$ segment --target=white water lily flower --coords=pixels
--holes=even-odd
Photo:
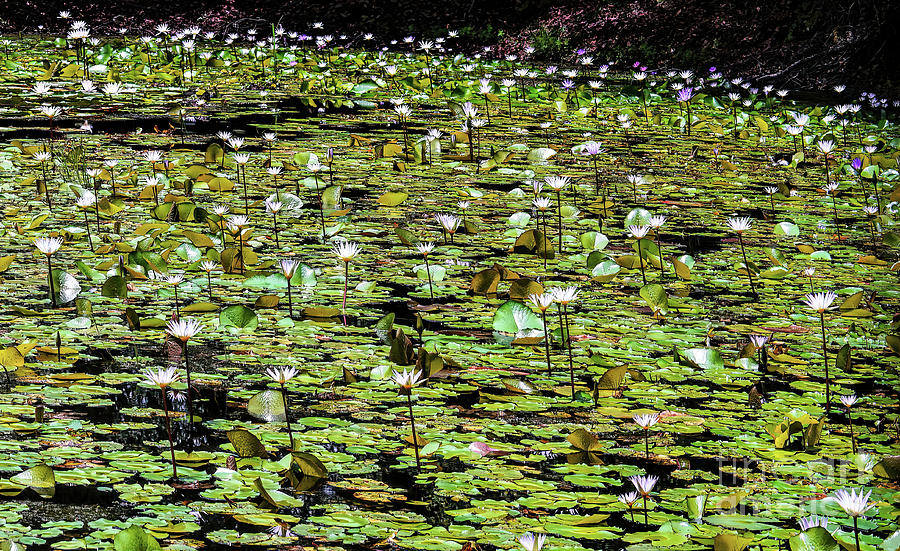
[[[643,496],[648,496],[658,481],[658,477],[650,475],[646,476],[635,475],[628,478],[635,487],[636,490]]]
[[[228,225],[236,227],[241,228],[249,224],[249,216],[245,215],[231,215],[228,220]]]
[[[102,87],[103,92],[108,95],[117,95],[123,92],[123,86],[121,82],[108,82],[110,83],[105,83]]]
[[[840,400],[843,405],[848,408],[852,407],[858,400],[858,397],[854,394],[850,395],[844,395],[840,397]]]
[[[628,229],[631,235],[636,239],[640,239],[644,237],[649,233],[650,227],[649,225],[629,225]]]
[[[39,95],[46,95],[50,93],[51,87],[50,83],[41,81],[36,83],[32,86],[32,92]]]
[[[656,215],[650,217],[649,221],[649,225],[653,228],[657,229],[663,226],[667,220],[667,217],[662,215]]]
[[[81,196],[76,199],[76,205],[80,208],[85,209],[90,208],[94,206],[96,202],[96,198],[93,192],[85,191]]]
[[[462,219],[454,215],[439,213],[434,215],[436,219],[443,229],[448,232],[453,233],[457,230],[461,223]]]
[[[533,294],[529,295],[529,299],[535,307],[544,312],[552,305],[555,299],[553,293],[541,293],[539,294]]]
[[[424,380],[421,371],[408,371],[405,369],[401,372],[394,370],[392,378],[395,383],[403,390],[408,391],[415,387],[420,385]]]
[[[835,492],[834,496],[839,506],[851,517],[858,517],[863,516],[865,512],[874,507],[874,504],[869,504],[869,498],[871,494],[871,490],[866,492],[861,487],[858,492],[852,489],[849,491],[842,489]]]
[[[558,192],[565,188],[570,182],[569,177],[563,176],[549,176],[545,178],[545,182],[549,187]]]
[[[817,146],[821,152],[827,155],[832,152],[835,146],[835,142],[832,140],[820,140],[817,142]]]
[[[832,304],[837,297],[836,293],[830,291],[823,293],[811,293],[806,295],[803,302],[811,309],[821,313],[831,308]]]
[[[567,305],[575,300],[579,293],[578,287],[570,286],[565,288],[561,288],[557,287],[552,289],[553,299],[563,305]]]
[[[191,318],[184,318],[186,319],[172,320],[167,322],[166,329],[167,333],[183,342],[186,342],[197,334],[202,327],[198,320]]]
[[[411,113],[411,109],[408,105],[402,104],[404,105],[399,105],[394,107],[395,113],[402,119],[400,120],[405,120]]]
[[[760,335],[751,335],[750,338],[751,343],[758,349],[761,348],[768,342],[769,338],[768,336]]]
[[[41,114],[51,119],[61,114],[62,112],[62,108],[56,106],[42,105],[40,109]]]
[[[38,238],[34,240],[34,244],[38,249],[41,252],[47,256],[54,254],[61,246],[64,240],[60,237],[52,237],[50,238]]]
[[[266,369],[266,374],[275,382],[283,385],[290,381],[297,373],[297,369],[290,367],[285,367],[271,368],[272,367]]]
[[[150,383],[163,389],[169,386],[178,380],[179,376],[176,371],[176,367],[170,367],[168,368],[160,368],[156,371],[148,369],[145,373],[145,376]]]
[[[546,537],[544,534],[537,534],[537,535],[527,532],[519,537],[518,541],[525,551],[541,551],[541,550],[545,543]]]
[[[463,114],[466,119],[474,119],[478,113],[478,109],[470,102],[465,102],[462,106],[462,110]]]
[[[540,211],[544,211],[549,209],[551,205],[551,200],[546,197],[539,197],[532,200],[533,206]]]
[[[157,162],[161,160],[163,155],[162,151],[156,150],[148,150],[143,153],[144,158],[148,161],[153,162]]]
[[[290,259],[281,259],[279,262],[279,266],[285,278],[291,279],[300,263],[298,260]]]
[[[734,231],[739,233],[751,229],[752,221],[750,217],[730,217],[727,222],[728,226]]]
[[[811,528],[816,527],[828,528],[828,518],[823,516],[813,515],[812,516],[800,519],[799,523],[801,530],[805,531]]]
[[[358,255],[361,249],[357,243],[348,241],[341,241],[334,246],[332,250],[343,262],[349,262]]]
[[[277,214],[283,207],[283,203],[279,201],[273,200],[268,198],[264,200],[268,212],[273,214]]]
[[[658,422],[659,418],[659,413],[654,413],[650,414],[638,414],[633,416],[633,420],[637,425],[646,430],[653,426]]]

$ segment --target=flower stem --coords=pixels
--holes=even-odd
[[[660,229],[656,229],[656,237],[657,251],[659,255],[660,268],[661,282],[665,275],[665,269],[663,257],[661,248],[660,233]]]
[[[573,402],[575,399],[575,386],[574,375],[573,356],[569,331],[568,310],[567,305],[563,305],[563,313],[565,321],[565,328],[566,346],[568,353],[570,373],[571,397]]]
[[[849,406],[847,409],[849,429],[851,438],[852,451],[853,455],[857,453],[857,446],[855,436],[853,429],[853,421],[851,412]]]
[[[348,287],[349,271],[349,262],[345,261],[345,276],[343,288],[343,294],[342,311],[343,315],[346,315],[346,304]]]
[[[56,294],[54,290],[51,259],[50,255],[47,255],[48,271],[48,283],[51,297],[52,305],[54,308],[58,306]]]
[[[434,300],[433,287],[429,264],[427,254],[424,257],[425,264],[428,281],[431,300]]]
[[[541,211],[540,216],[542,225],[541,238],[542,240],[540,248],[542,252],[543,262],[543,269],[545,273],[547,269],[547,257],[549,252],[547,245],[547,228],[546,213]]]
[[[193,426],[193,416],[192,395],[191,372],[189,361],[187,341],[183,341],[182,347],[185,363],[187,386],[188,416],[189,426]]]
[[[166,395],[164,387],[161,387],[162,400],[164,412],[166,427],[170,448],[171,460],[172,462],[173,478],[177,480],[177,471],[172,434]]]
[[[291,286],[290,282],[290,278],[286,278],[287,280],[287,291],[289,307],[289,317],[293,320],[292,305]]]
[[[277,214],[273,213],[273,230],[275,234],[276,246],[276,248],[280,249],[278,230],[277,221]]]
[[[544,340],[546,357],[547,363],[548,375],[552,375],[552,367],[550,355],[550,333],[548,332],[548,328],[546,316],[546,310],[542,310],[541,313],[542,314],[543,328],[545,336]]]
[[[830,414],[831,401],[830,398],[830,382],[828,362],[826,334],[824,316],[824,310],[820,314],[820,318],[822,337],[822,346],[825,371],[826,395],[826,413]]]
[[[84,212],[85,223],[85,227],[87,234],[91,251],[91,252],[95,252],[94,251],[88,216],[86,208],[83,212]],[[874,243],[874,237],[873,240]]]
[[[174,285],[175,302],[176,310],[176,318],[180,318],[180,311],[178,295],[177,289],[177,285],[178,284]]]
[[[641,238],[638,238],[637,242],[639,259],[640,266],[641,270],[643,285],[647,285],[643,260],[643,257],[641,247]]]
[[[316,186],[316,190],[320,200],[319,202],[320,220],[321,227],[322,231],[322,239],[324,243],[326,239],[326,233],[324,215],[324,195],[319,192],[318,176],[314,173],[314,181]]]
[[[420,457],[419,453],[417,435],[416,431],[411,398],[411,391],[407,396],[411,427],[412,438],[416,461],[417,469],[420,469]]]
[[[647,494],[643,495],[644,511],[645,526],[649,526],[648,517],[648,507]]]
[[[243,171],[243,191],[245,207],[245,214],[249,214],[248,197],[248,191],[247,189],[248,185],[246,175],[246,171],[244,168],[242,171],[240,165],[238,168],[239,173]]]
[[[833,211],[836,228],[838,235],[839,240],[842,238],[841,233],[836,205],[836,196],[833,191],[832,194]]]
[[[290,447],[291,451],[294,451],[294,442],[290,420],[289,406],[288,401],[288,397],[287,393],[285,389],[284,383],[281,383],[282,396],[283,400],[283,404],[285,412],[286,422],[286,427],[289,433]]]
[[[244,267],[243,242],[243,230],[239,226],[238,231],[239,248],[240,264],[240,272],[243,276],[244,272]]]
[[[562,208],[561,200],[561,196],[560,191],[556,191],[557,197],[558,223],[559,245],[559,251],[561,255],[563,252],[563,236],[562,221],[561,206]]]
[[[748,278],[754,298],[759,298],[753,281],[752,274],[746,255],[741,233],[738,233],[738,237],[746,270],[747,270]]]
[[[98,238],[101,232],[100,220],[99,199],[99,191],[96,179],[93,179],[93,184],[95,196],[95,211],[97,228]]]

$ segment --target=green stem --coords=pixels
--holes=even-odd
[[[433,287],[432,282],[432,278],[430,272],[430,270],[427,253],[424,257],[425,264],[428,281],[431,300],[434,300]]]
[[[830,398],[830,380],[828,362],[827,345],[824,316],[824,310],[820,314],[820,320],[822,336],[822,346],[825,371],[826,395],[826,413],[830,414],[831,401]]]
[[[411,391],[407,395],[412,437],[416,461],[417,469],[421,469],[420,462],[420,458],[418,446],[417,435],[416,431],[411,398]]]
[[[287,291],[289,306],[289,316],[292,320],[293,318],[292,308],[292,304],[291,287],[290,278],[286,278],[287,280]]]
[[[643,495],[644,509],[643,513],[644,511],[645,526],[649,526],[648,517],[648,509],[647,494]]]
[[[545,346],[545,350],[547,363],[548,375],[552,375],[552,367],[550,353],[550,334],[548,330],[546,315],[546,310],[541,310],[543,324],[543,328],[545,336],[544,342]]]
[[[56,294],[54,290],[52,270],[51,256],[47,254],[48,272],[48,283],[51,297],[52,305],[55,309],[58,306]]]
[[[664,261],[661,248],[660,233],[660,229],[656,229],[656,241],[659,257],[661,281],[665,275],[665,270]]]
[[[165,391],[165,387],[161,387],[162,400],[164,411],[166,428],[169,442],[172,466],[173,474],[173,479],[177,480],[177,470],[175,457],[174,446],[171,429],[171,426],[167,404],[167,399]]]
[[[84,209],[85,226],[89,242],[91,252],[94,252],[94,246],[93,248],[92,238],[90,230],[88,215],[86,209]]]
[[[641,242],[641,238],[638,238],[637,242],[638,248],[639,260],[642,276],[643,285],[647,285],[643,260]]]
[[[741,233],[738,233],[738,237],[744,263],[747,273],[749,281],[754,298],[759,298],[753,281],[752,274],[746,255],[743,242]]]
[[[562,254],[563,252],[563,231],[562,227],[561,200],[561,194],[559,190],[556,191],[558,206],[557,204],[558,216],[558,223],[559,245],[559,253]]]
[[[187,394],[189,423],[189,427],[192,427],[193,423],[193,413],[192,394],[191,373],[189,361],[187,341],[182,341],[183,355],[184,354],[187,383]]]
[[[349,262],[345,261],[345,277],[343,287],[343,294],[342,311],[343,315],[346,315],[346,306],[348,286],[349,272]]]
[[[324,197],[319,191],[318,177],[317,174],[314,174],[314,180],[316,188],[317,194],[320,200],[319,202],[320,220],[322,232],[322,239],[324,243],[326,239],[326,233],[324,215]]]
[[[567,305],[563,305],[563,313],[565,321],[565,328],[566,346],[568,353],[570,373],[571,397],[573,402],[575,399],[575,388],[574,373],[573,356],[569,331],[568,311]]]
[[[286,422],[286,427],[289,433],[290,447],[291,451],[295,450],[294,449],[294,442],[290,420],[290,416],[288,398],[287,393],[285,387],[283,383],[281,383],[282,396],[283,400],[283,404],[285,412]]]
[[[857,453],[857,446],[855,437],[853,429],[853,423],[852,416],[849,406],[847,409],[849,429],[851,438],[852,449],[852,453],[855,454]]]
[[[277,249],[280,249],[280,246],[278,233],[277,218],[277,214],[273,213],[273,230],[275,234],[276,246]]]

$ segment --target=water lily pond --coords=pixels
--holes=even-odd
[[[0,80],[0,366],[0,549],[359,549],[472,550],[690,549],[897,550],[900,546],[900,460],[898,226],[900,136],[886,104],[841,89],[813,94],[779,90],[718,73],[649,68],[585,57],[557,67],[521,58],[458,54],[455,37],[395,44],[260,29],[257,35],[226,36],[162,29],[151,36],[94,37],[78,22],[61,34],[4,39]]]

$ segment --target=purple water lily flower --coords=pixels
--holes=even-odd
[[[688,87],[677,90],[676,97],[679,102],[689,102],[694,96],[694,89],[691,87]]]

